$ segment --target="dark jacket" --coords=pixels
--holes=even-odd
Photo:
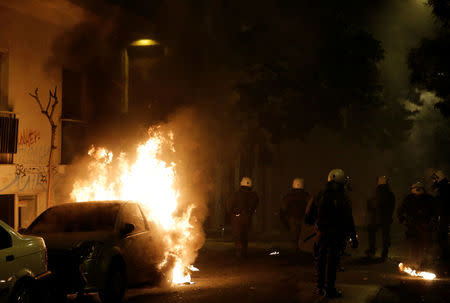
[[[376,225],[380,224],[384,225],[388,225],[392,223],[394,219],[392,219],[395,207],[395,197],[388,184],[382,184],[377,186],[374,196],[367,201],[368,225]]]
[[[321,233],[325,233],[330,232],[340,234],[343,236],[348,236],[354,239],[356,235],[350,199],[346,193],[343,185],[333,182],[327,182],[326,188],[318,194],[314,201],[308,205],[305,216],[305,223],[312,225],[315,224]]]
[[[233,215],[240,214],[246,216],[251,216],[257,208],[259,201],[257,194],[248,187],[241,186],[239,190],[233,193],[227,202],[227,210],[228,214]]]
[[[437,214],[440,218],[440,226],[447,228],[450,223],[450,185],[449,180],[445,179],[435,185],[437,189],[437,194],[436,198],[437,202]]]
[[[412,194],[408,194],[404,199],[402,204],[399,208],[397,212],[399,222],[407,227],[407,231],[406,232],[407,236],[415,236],[418,232],[429,231],[433,231],[433,224],[436,219],[436,204],[435,200],[431,195],[425,194],[418,195]]]
[[[288,218],[292,217],[301,220],[304,218],[305,211],[308,203],[311,197],[311,195],[303,189],[293,189],[284,196],[281,206],[280,211],[280,215],[282,220],[286,220]]]

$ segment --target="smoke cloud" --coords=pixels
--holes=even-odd
[[[192,223],[200,228],[208,214],[208,202],[212,201],[211,193],[218,191],[216,174],[219,162],[233,164],[239,153],[250,153],[248,138],[258,134],[246,134],[240,122],[245,113],[236,112],[235,107],[234,80],[239,76],[227,64],[227,55],[232,49],[208,31],[216,25],[224,37],[236,32],[238,24],[220,23],[219,9],[205,5],[204,10],[190,11],[187,4],[166,0],[160,7],[155,8],[154,19],[145,26],[116,10],[111,10],[98,20],[82,24],[55,42],[55,55],[51,62],[80,68],[89,74],[88,85],[89,97],[87,115],[90,125],[88,143],[108,148],[116,154],[126,151],[130,159],[136,158],[136,145],[146,139],[149,126],[158,125],[165,133],[173,131],[175,153],[164,152],[160,155],[167,163],[176,162],[177,177],[176,184],[181,191],[180,204],[183,209],[190,203],[195,203],[193,214],[197,221]],[[344,134],[316,127],[301,141],[284,142],[278,145],[259,146],[268,153],[253,162],[259,162],[257,169],[243,168],[246,164],[242,158],[241,170],[255,179],[255,188],[261,197],[263,210],[258,213],[269,226],[277,226],[279,201],[294,177],[304,177],[307,189],[314,193],[321,188],[330,169],[340,167],[353,177],[354,185],[353,200],[357,223],[364,224],[365,202],[375,185],[376,174],[390,175],[394,189],[400,198],[407,190],[409,185],[422,175],[426,165],[439,166],[444,159],[442,154],[431,155],[428,151],[429,139],[418,133],[429,125],[413,119],[414,126],[408,143],[399,142],[391,150],[382,150],[374,146],[357,144]],[[407,61],[409,49],[417,45],[421,38],[432,35],[433,21],[430,9],[418,0],[378,1],[366,11],[361,22],[380,41],[385,51],[385,58],[380,67],[383,78],[385,100],[403,107],[409,91]],[[169,47],[165,56],[149,60],[137,53],[130,54],[130,67],[134,76],[130,97],[130,111],[125,114],[119,111],[121,88],[118,66],[120,52],[139,33],[150,33]],[[204,240],[203,233],[199,233],[198,239],[193,242],[192,259]],[[422,146],[420,159],[439,157],[430,162],[418,160],[419,154],[410,152],[418,146]],[[229,193],[227,189],[220,188],[220,199],[213,202],[220,204]],[[70,177],[83,178],[84,170],[75,168]],[[308,44],[320,42],[310,33],[305,35]],[[82,168],[88,161],[82,158],[76,161]],[[211,13],[208,18],[204,18],[209,9]]]
[[[385,50],[385,58],[380,67],[381,68],[385,89],[389,95],[393,95],[398,98],[407,96],[409,87],[408,77],[409,73],[407,65],[407,57],[411,48],[417,46],[422,38],[428,37],[432,36],[434,20],[432,14],[431,8],[427,6],[425,0],[391,0],[389,1],[381,1],[377,9],[372,12],[368,19],[368,28],[374,33],[375,38],[380,40]]]
[[[194,263],[199,249],[203,246],[205,239],[203,224],[208,213],[209,194],[215,186],[213,176],[218,154],[225,158],[227,152],[218,147],[222,140],[227,140],[230,132],[222,132],[226,128],[214,125],[219,122],[200,110],[191,107],[181,109],[169,118],[168,122],[150,128],[149,133],[150,138],[146,143],[140,142],[135,153],[113,153],[104,148],[92,148],[89,153],[90,157],[82,158],[75,167],[79,174],[72,174],[74,181],[71,196],[76,201],[115,200],[132,200],[142,203],[151,225],[151,231],[156,242],[149,243],[149,247],[142,247],[144,251],[153,251],[148,256],[165,256],[160,263],[160,270],[170,279],[178,281],[176,271],[187,272],[186,266]],[[213,130],[222,129],[221,133]],[[230,145],[229,152],[234,149]]]

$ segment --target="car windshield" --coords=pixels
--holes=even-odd
[[[49,209],[39,216],[30,226],[27,231],[33,233],[45,233],[68,232],[80,232],[103,231],[110,231],[114,230],[115,222],[120,206],[119,204],[115,203],[71,203],[66,205],[62,205]]]

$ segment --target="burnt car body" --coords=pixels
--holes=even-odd
[[[23,233],[44,238],[48,251],[48,260],[49,268],[53,274],[53,287],[58,296],[59,300],[64,300],[67,294],[73,293],[94,292],[98,291],[103,302],[118,302],[123,298],[126,288],[154,281],[159,275],[157,268],[163,257],[154,248],[155,242],[151,234],[149,225],[141,208],[138,203],[119,201],[104,201],[100,202],[88,202],[64,203],[50,208],[43,212]]]

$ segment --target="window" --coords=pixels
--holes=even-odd
[[[0,49],[0,163],[7,164],[13,163],[13,157],[17,150],[18,121],[13,113],[10,113],[11,109],[8,104],[8,56],[7,52]]]
[[[63,84],[62,97],[62,118],[70,119],[75,120],[82,120],[82,75],[80,72],[76,72],[64,69],[63,71],[62,86]]]
[[[16,114],[4,112],[0,112],[0,163],[8,164],[9,163],[13,163],[13,157],[16,152],[17,154],[18,124],[18,120],[15,115]]]
[[[0,111],[9,111],[10,109],[8,105],[8,58],[7,53],[0,50]]]
[[[0,227],[0,250],[4,249],[9,248],[12,246],[12,239],[10,234],[1,226]]]
[[[136,233],[141,232],[146,230],[144,219],[138,205],[129,203],[125,205],[122,210],[121,223],[120,227],[123,227],[125,223],[129,223],[134,224],[135,228],[134,232],[132,233]]]
[[[120,205],[111,203],[77,203],[75,204],[62,204],[52,208],[48,209],[43,213],[29,226],[28,230],[33,233],[77,232],[114,231],[117,215]]]
[[[63,69],[62,92],[62,124],[61,161],[62,164],[70,164],[79,153],[84,153],[87,148],[85,141],[87,130],[87,125],[84,119],[83,106],[84,102],[83,77],[82,73],[65,69]]]

